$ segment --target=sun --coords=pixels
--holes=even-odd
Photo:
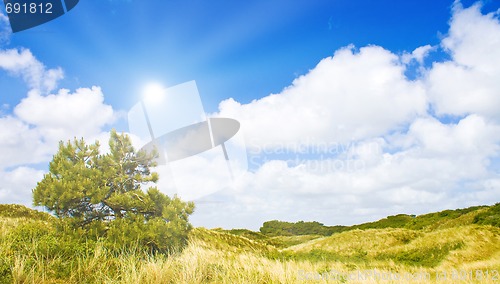
[[[162,84],[155,82],[153,82],[148,84],[144,87],[142,96],[145,101],[151,102],[153,103],[161,101],[165,92],[165,88]]]

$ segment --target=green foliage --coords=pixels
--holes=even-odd
[[[47,258],[52,258],[64,256],[79,255],[83,255],[88,249],[85,245],[89,240],[80,237],[75,231],[67,232],[61,229],[62,223],[56,222],[48,222],[36,220],[25,220],[10,231],[7,237],[10,244],[11,252],[26,254],[34,252]]]
[[[476,215],[473,221],[474,223],[484,225],[490,225],[498,227],[500,227],[500,203],[496,203],[495,205],[488,208],[487,210]]]
[[[180,249],[186,244],[188,233],[191,228],[187,217],[195,211],[193,202],[186,203],[175,197],[171,198],[163,194],[156,187],[151,187],[145,192],[140,186],[158,181],[158,175],[149,169],[155,165],[154,161],[155,153],[149,154],[143,151],[135,152],[128,135],[118,134],[113,129],[109,142],[110,152],[103,155],[99,154],[99,143],[87,145],[83,139],[60,143],[59,149],[50,163],[49,171],[33,191],[34,205],[43,206],[64,221],[65,230],[80,230],[80,235],[96,240],[101,237],[105,237],[107,243],[114,247],[146,247],[148,251],[166,253],[175,248]]]
[[[61,142],[59,146],[59,150],[50,162],[49,171],[33,191],[34,205],[44,206],[58,217],[72,217],[74,221],[79,222],[82,227],[95,220],[101,221],[116,217],[120,218],[128,212],[144,210],[140,194],[141,184],[157,181],[159,175],[150,172],[150,167],[154,165],[153,156],[141,151],[136,153],[128,136],[123,134],[119,135],[113,130],[109,141],[110,153],[105,155],[99,155],[99,142],[88,146],[83,139],[73,141],[65,144]]]
[[[268,236],[287,236],[310,235],[318,235],[329,236],[333,234],[358,229],[362,230],[371,229],[398,228],[405,228],[415,230],[419,230],[426,229],[431,230],[442,227],[450,226],[463,225],[464,219],[459,219],[468,214],[477,214],[474,219],[473,223],[482,224],[487,224],[495,226],[500,226],[500,205],[498,204],[489,208],[487,212],[482,212],[488,206],[475,206],[463,209],[449,210],[421,215],[417,216],[413,215],[401,214],[387,217],[374,222],[370,222],[351,226],[325,226],[318,222],[306,222],[300,221],[296,223],[286,222],[274,220],[265,222],[259,232]],[[472,222],[468,220],[468,225]]]
[[[467,208],[452,210],[448,210],[416,216],[414,215],[401,214],[390,216],[374,222],[365,223],[348,227],[346,230],[359,229],[372,229],[395,228],[404,228],[416,230],[440,228],[439,226],[473,212],[477,212],[486,207],[482,206],[476,206]]]
[[[159,203],[164,207],[158,208],[158,215],[129,214],[123,218],[117,219],[109,223],[107,230],[107,238],[109,243],[115,245],[115,249],[120,249],[124,246],[133,248],[135,246],[144,247],[148,248],[148,251],[154,253],[158,252],[165,253],[173,252],[183,247],[187,244],[187,232],[191,230],[191,226],[188,222],[188,215],[192,213],[194,208],[191,202],[186,207],[179,198],[175,197],[173,199],[163,196],[169,199]],[[160,193],[155,189],[150,189],[147,195],[153,195],[160,196]]]
[[[414,216],[403,214],[397,214],[399,215],[389,216],[387,217],[382,219],[375,222],[364,223],[359,225],[355,225],[348,228],[350,229],[371,229],[394,228],[403,228],[416,217]]]
[[[49,214],[31,209],[26,207],[22,205],[14,204],[0,204],[0,217],[17,218],[27,218],[37,220],[51,221],[54,217]]]
[[[331,227],[325,226],[321,223],[313,221],[314,222],[307,222],[301,221],[294,223],[274,220],[272,221],[266,221],[260,229],[261,233],[266,235],[273,236],[283,236],[306,235],[319,235],[328,236],[334,233],[340,232],[344,230],[345,226],[333,226]]]
[[[452,210],[446,210],[438,212],[420,215],[415,218],[408,223],[405,227],[409,229],[413,229],[418,230],[428,228],[436,227],[436,225],[456,219],[466,214],[481,210],[486,206],[474,206],[468,208]]]

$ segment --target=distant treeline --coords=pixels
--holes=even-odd
[[[447,222],[452,222],[456,219],[468,214],[472,219],[471,223],[485,225],[490,225],[500,227],[500,202],[492,206],[476,206],[463,209],[450,210],[420,215],[418,216],[414,215],[400,214],[387,217],[377,221],[350,226],[326,226],[319,222],[314,221],[310,222],[299,221],[294,223],[275,220],[265,222],[260,229],[261,233],[268,236],[284,236],[307,235],[318,235],[329,236],[333,234],[356,229],[362,229],[405,228],[410,229],[419,230],[433,226],[446,226]]]
[[[260,232],[266,235],[273,236],[282,236],[305,235],[320,235],[329,236],[335,233],[345,230],[346,226],[326,226],[323,224],[315,221],[311,222],[307,222],[301,221],[294,223],[275,220],[265,222],[261,228],[260,227]]]

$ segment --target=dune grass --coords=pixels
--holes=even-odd
[[[464,223],[447,221],[433,229],[415,230],[400,228],[353,230],[335,234],[329,237],[310,236],[269,237],[243,230],[232,231],[197,228],[191,231],[188,245],[185,250],[174,252],[170,256],[141,253],[133,249],[111,250],[101,241],[76,241],[54,234],[52,218],[25,216],[0,217],[0,283],[233,283],[441,283],[500,283],[500,228],[487,225],[470,224],[474,217],[463,214]]]

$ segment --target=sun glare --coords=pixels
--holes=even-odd
[[[151,102],[157,102],[161,100],[165,91],[165,90],[164,86],[158,83],[148,83],[150,84],[146,85],[143,91],[143,99]]]

